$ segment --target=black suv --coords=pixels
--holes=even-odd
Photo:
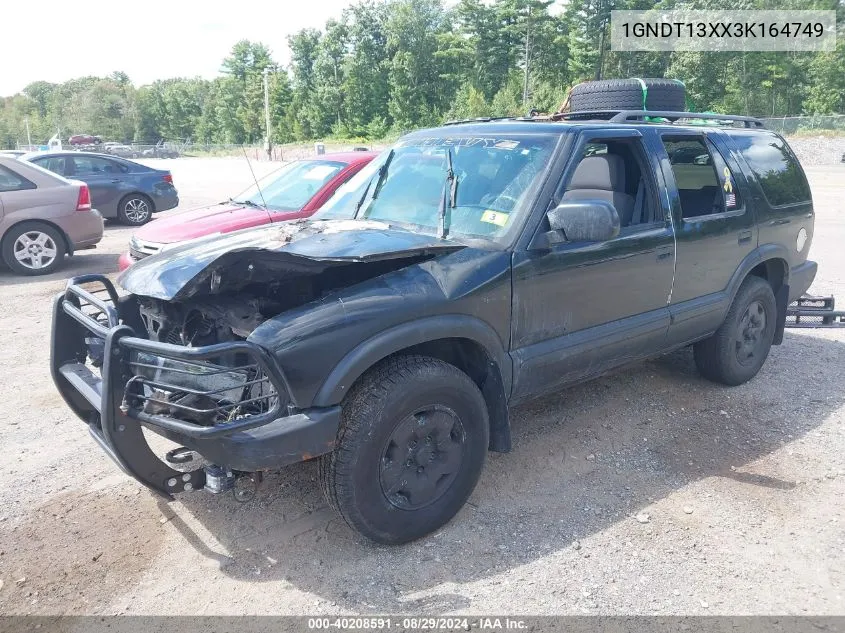
[[[807,260],[815,220],[807,179],[786,142],[753,119],[694,114],[665,112],[622,111],[548,120],[477,121],[410,133],[349,181],[316,217],[191,243],[136,263],[119,278],[124,297],[102,276],[76,277],[55,300],[51,366],[57,388],[103,449],[129,474],[162,495],[202,488],[248,498],[264,470],[318,457],[325,496],[351,526],[376,542],[397,543],[415,539],[443,525],[461,508],[476,484],[488,450],[510,450],[509,406],[629,364],[692,344],[699,371],[708,379],[735,386],[754,377],[783,332],[787,304],[809,289],[817,264]],[[177,443],[162,460],[148,447],[142,426]]]

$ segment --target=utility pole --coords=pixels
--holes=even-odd
[[[31,151],[32,147],[30,129],[28,118],[29,117],[25,117],[25,123],[27,135],[27,142],[28,146],[26,150]]]
[[[528,102],[529,82],[529,66],[530,44],[530,29],[531,9],[531,5],[528,3],[524,52],[524,75],[523,98],[523,106],[527,106]]]
[[[266,131],[265,144],[265,149],[267,153],[268,160],[272,160],[271,130],[269,102],[269,76],[270,68],[266,66],[263,71],[264,102]]]

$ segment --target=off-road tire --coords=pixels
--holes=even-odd
[[[48,224],[36,221],[28,221],[16,225],[3,236],[0,249],[4,263],[15,273],[28,276],[46,275],[56,271],[64,264],[65,255],[67,251],[67,247],[64,237],[59,230]],[[15,244],[22,235],[36,232],[48,236],[55,246],[56,255],[50,264],[37,269],[26,266],[19,262],[15,256]]]
[[[476,384],[458,368],[440,360],[424,356],[402,355],[387,359],[372,369],[359,380],[342,403],[342,421],[338,432],[336,449],[320,459],[320,479],[327,501],[351,527],[373,541],[385,544],[396,544],[415,540],[437,529],[449,521],[463,506],[476,485],[483,467],[489,441],[489,421],[485,402]],[[451,479],[444,482],[439,474],[437,481],[445,484],[438,492],[439,496],[423,507],[412,509],[399,507],[389,499],[382,482],[382,473],[388,463],[385,452],[392,444],[394,435],[409,419],[418,420],[416,412],[434,406],[445,408],[456,415],[462,428],[459,465]],[[415,464],[410,472],[418,472]]]
[[[777,310],[774,294],[767,280],[754,276],[750,276],[743,281],[722,325],[712,336],[694,345],[694,356],[699,372],[709,380],[731,386],[743,384],[755,376],[763,365],[769,353],[776,328]],[[765,315],[765,326],[760,329],[760,339],[756,346],[756,350],[752,359],[744,365],[738,357],[739,338],[747,311],[755,304],[760,307]]]
[[[128,194],[118,202],[117,217],[120,223],[131,226],[141,226],[150,221],[155,210],[154,204],[148,196],[138,193]],[[129,207],[131,203],[136,201],[146,203],[148,211],[142,220],[132,219]]]
[[[570,94],[570,108],[571,112],[594,110],[643,110],[643,95],[642,86],[637,79],[613,79],[584,82],[573,87]],[[685,111],[685,88],[681,82],[669,79],[642,79],[647,88],[646,110]]]

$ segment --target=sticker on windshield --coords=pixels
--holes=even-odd
[[[303,179],[310,180],[323,180],[331,175],[336,169],[336,167],[332,165],[316,165],[306,172],[302,177]]]
[[[512,150],[519,146],[519,142],[514,140],[502,140],[495,143],[494,147],[500,149],[505,149]]]
[[[483,222],[494,224],[501,227],[506,225],[510,214],[488,209],[484,211],[480,219]]]

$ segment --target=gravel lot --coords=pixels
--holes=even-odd
[[[61,274],[28,280],[0,270],[0,402],[0,477],[0,614],[154,614],[495,613],[548,614],[843,614],[845,523],[845,331],[789,330],[755,381],[731,390],[700,379],[688,350],[642,364],[514,410],[514,451],[505,455],[491,454],[478,488],[457,518],[435,535],[402,547],[381,547],[362,540],[328,510],[318,488],[316,463],[306,463],[269,475],[254,501],[238,505],[230,495],[215,497],[199,492],[165,505],[122,474],[94,444],[54,391],[48,369],[50,301],[69,275],[113,271],[132,230],[111,225],[99,249],[78,255]],[[817,209],[816,234],[810,255],[821,264],[815,292],[835,292],[845,305],[845,164],[808,168]],[[237,159],[182,159],[158,162],[171,168],[184,205],[168,214],[235,195],[252,181],[244,161]],[[256,162],[259,177],[275,166]]]

